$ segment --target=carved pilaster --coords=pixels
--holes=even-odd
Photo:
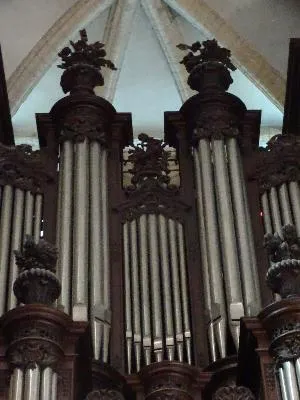
[[[187,364],[176,362],[163,361],[165,362],[155,363],[142,369],[140,373],[140,376],[144,386],[145,400],[163,400],[167,399],[180,400],[192,400],[194,397],[194,387],[196,383],[197,369]]]

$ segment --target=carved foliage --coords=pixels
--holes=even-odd
[[[213,400],[255,400],[255,397],[253,393],[248,388],[241,386],[227,386],[219,388],[213,396]]]
[[[46,161],[40,151],[33,151],[31,145],[5,146],[0,144],[0,184],[4,185],[7,184],[25,190],[29,190],[34,193],[37,192],[42,192],[42,189],[47,182],[53,181],[53,177],[48,172],[46,166]]]
[[[256,155],[256,164],[252,171],[249,172],[249,178],[257,180],[261,191],[262,192],[269,190],[272,187],[280,186],[281,184],[300,180],[300,140],[298,136],[287,135],[275,135],[268,143],[267,148],[261,148],[260,150]]]
[[[68,113],[65,118],[60,134],[60,142],[67,140],[71,140],[75,142],[83,142],[87,138],[93,141],[97,141],[103,144],[105,144],[107,140],[106,134],[107,128],[106,130],[105,124],[100,115],[96,113],[94,109],[90,110],[87,106],[79,109],[76,108]]]
[[[284,323],[278,328],[274,329],[272,333],[272,339],[271,343],[270,348],[271,353],[275,356],[278,362],[282,362],[288,360],[297,359],[300,355],[300,322],[291,320]]]
[[[268,285],[275,293],[279,293],[283,298],[298,295],[300,294],[300,240],[297,236],[296,228],[292,225],[285,225],[282,230],[282,239],[277,233],[273,234],[266,234],[264,240],[264,246],[266,247],[273,265],[269,268],[266,277],[266,281]]]

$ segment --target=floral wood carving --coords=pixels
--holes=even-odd
[[[213,396],[213,400],[255,400],[255,397],[253,393],[248,388],[241,386],[227,386],[219,388]]]
[[[267,272],[266,278],[266,282],[273,292],[280,294],[282,298],[300,295],[300,238],[298,238],[296,228],[292,225],[285,225],[282,230],[282,238],[278,233],[272,234],[270,233],[265,235],[264,242],[264,246],[267,250],[271,261],[273,263]]]
[[[124,396],[119,392],[115,390],[109,389],[99,389],[101,390],[96,390],[88,394],[85,400],[124,400]]]
[[[59,141],[62,142],[66,140],[71,140],[74,142],[83,142],[87,138],[92,141],[97,141],[101,143],[101,144],[105,144],[107,139],[106,134],[107,130],[104,122],[99,115],[100,114],[95,113],[95,110],[89,110],[88,108],[84,108],[80,109],[76,108],[68,113],[65,118],[62,128],[60,132]]]
[[[92,90],[96,86],[101,86],[105,83],[103,77],[100,71],[103,66],[116,71],[114,64],[109,60],[105,59],[106,53],[104,49],[104,44],[98,41],[92,44],[88,44],[88,39],[86,30],[80,30],[80,39],[76,42],[70,41],[71,47],[66,47],[60,51],[58,55],[62,60],[62,64],[57,66],[65,70],[61,79],[61,84],[64,94],[75,90],[79,90],[83,88]]]
[[[54,180],[54,178],[47,171],[45,158],[40,151],[33,151],[31,146],[27,145],[9,146],[5,146],[0,143],[0,185],[11,185],[18,188],[31,191],[33,193],[41,193],[45,184]]]
[[[300,355],[300,323],[296,320],[290,320],[283,323],[279,328],[275,328],[272,332],[270,350],[271,354],[275,356],[277,363],[281,363],[285,361],[297,359]]]
[[[41,303],[50,305],[59,297],[61,286],[55,274],[57,258],[57,250],[49,243],[43,240],[41,240],[36,244],[31,236],[27,236],[23,248],[23,252],[15,251],[16,262],[20,272],[14,284],[14,292],[19,302],[26,304]]]
[[[232,114],[228,113],[226,110],[218,108],[213,108],[201,113],[197,119],[196,126],[193,131],[193,141],[197,143],[199,139],[204,138],[217,139],[221,139],[231,137],[237,137],[240,131],[238,119]]]
[[[284,183],[292,182],[300,180],[300,139],[298,136],[288,135],[275,135],[268,143],[266,148],[260,148],[259,152],[256,155],[255,165],[248,174],[249,178],[258,181],[259,187],[261,192],[266,191],[273,187],[276,187]]]

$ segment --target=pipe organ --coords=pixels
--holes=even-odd
[[[41,150],[34,151],[27,145],[15,146],[11,133],[0,132],[0,336],[0,398],[12,400],[135,399],[158,400],[164,398],[185,399],[299,399],[300,385],[299,319],[300,311],[300,238],[299,166],[300,143],[293,122],[286,122],[284,134],[272,138],[265,149],[258,148],[260,112],[248,110],[240,99],[227,92],[232,81],[230,70],[236,70],[230,60],[230,52],[212,40],[177,47],[190,52],[181,60],[189,73],[188,84],[197,93],[186,101],[179,111],[165,112],[165,137],[161,139],[143,133],[133,142],[131,114],[117,112],[109,102],[94,93],[94,87],[104,84],[101,67],[115,68],[114,64],[105,58],[104,45],[98,42],[89,45],[85,31],[80,31],[81,39],[60,52],[62,73],[61,85],[66,96],[57,102],[48,114],[36,115]],[[292,113],[289,100],[287,115]],[[289,82],[288,93],[294,89]]]

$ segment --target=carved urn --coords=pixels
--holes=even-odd
[[[37,245],[32,238],[28,235],[22,251],[23,252],[15,251],[16,261],[19,268],[19,275],[15,281],[13,290],[19,302],[25,304],[34,304],[36,303],[48,305],[52,305],[55,300],[60,296],[61,286],[55,274],[55,267],[57,259],[57,252],[55,248],[44,240],[40,240]]]

